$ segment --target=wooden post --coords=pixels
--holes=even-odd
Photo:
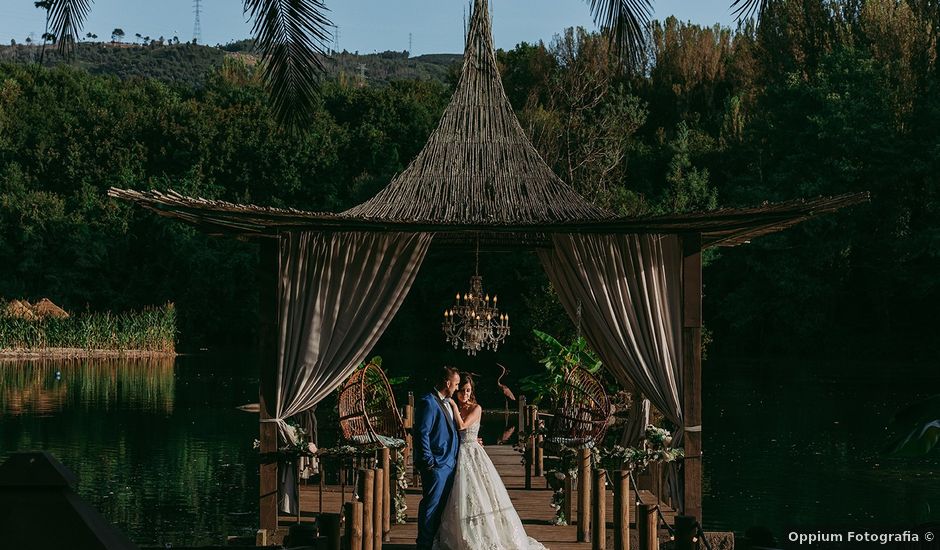
[[[277,340],[276,336],[278,279],[278,250],[279,244],[277,239],[264,239],[261,244],[257,274],[259,285],[259,339],[260,361],[259,393],[260,423],[259,428],[260,452],[270,457],[277,452],[277,423],[264,421],[271,418],[275,407],[277,362]],[[259,529],[264,532],[263,538],[266,542],[272,538],[277,529],[278,505],[278,476],[276,460],[268,459],[260,461]]]
[[[603,469],[599,469],[594,472],[592,496],[592,527],[591,531],[592,535],[592,550],[606,550],[606,471]]]
[[[517,435],[520,443],[524,443],[522,439],[524,434],[526,430],[526,419],[525,415],[526,407],[526,398],[523,394],[518,397],[518,428]]]
[[[529,435],[526,439],[526,445],[525,449],[526,453],[525,489],[530,490],[532,487],[532,479],[536,462],[536,453],[535,444],[536,440],[534,435]],[[535,406],[526,406],[525,415],[525,423],[527,430],[531,432],[534,428],[535,424],[535,417],[536,411]]]
[[[675,546],[676,550],[693,550],[698,547],[697,540],[696,517],[685,515],[677,515],[675,518],[675,524],[674,528],[675,534]]]
[[[565,497],[564,504],[564,513],[566,524],[570,525],[575,522],[574,513],[574,483],[573,476],[566,474],[564,482],[564,493]]]
[[[534,456],[534,477],[539,478],[544,477],[544,455],[542,443],[543,437],[541,434],[533,436]],[[531,419],[533,431],[538,429],[539,427],[538,407],[534,405],[532,407]]]
[[[590,505],[591,501],[590,497],[591,489],[591,449],[582,448],[577,451],[579,451],[578,466],[579,470],[578,485],[578,505],[577,542],[589,542],[590,532]]]
[[[629,504],[630,482],[629,471],[625,470],[615,470],[613,474],[612,482],[614,495],[613,508],[614,546],[614,550],[629,550],[630,546],[630,534],[629,530],[630,522]]]
[[[404,412],[403,423],[405,428],[409,430],[413,428],[414,416],[414,406],[409,404],[404,406]]]
[[[374,505],[375,473],[373,469],[363,469],[359,471],[359,484],[358,493],[363,506],[362,521],[362,550],[374,550],[374,531],[373,527],[374,513]]]
[[[374,470],[374,485],[373,496],[374,500],[373,517],[373,550],[381,550],[383,542],[384,516],[384,488],[385,474],[381,467]]]
[[[354,501],[344,504],[344,511],[346,518],[346,543],[345,548],[348,550],[361,550],[363,542],[363,502]]]
[[[325,480],[324,461],[320,460],[318,467],[319,471],[318,478],[318,507],[317,512],[322,514],[323,510],[323,500],[325,485]],[[345,500],[342,498],[341,503]]]
[[[382,541],[390,541],[391,517],[391,489],[390,450],[386,447],[381,449],[380,454],[380,463],[381,469],[384,475],[383,479],[382,532]]]
[[[659,545],[657,519],[656,511],[653,505],[643,504],[637,504],[636,524],[638,535],[638,550],[659,550]]]
[[[683,459],[684,485],[684,500],[682,509],[685,515],[691,516],[701,523],[702,517],[702,482],[703,476],[702,457],[701,347],[702,317],[702,290],[701,233],[682,235],[683,261],[682,269],[683,307],[682,356],[683,382],[683,434],[685,459]]]

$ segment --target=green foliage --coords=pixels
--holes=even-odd
[[[758,23],[745,22],[735,31],[668,20],[655,24],[642,71],[621,71],[604,38],[578,28],[565,32],[550,44],[525,44],[497,53],[508,95],[539,152],[554,170],[583,194],[623,216],[667,213],[870,190],[874,203],[820,219],[726,252],[706,267],[705,315],[714,338],[712,353],[930,354],[937,346],[929,331],[932,308],[939,300],[940,238],[937,174],[940,169],[940,105],[935,14],[918,2],[786,0],[772,3]],[[256,247],[250,243],[211,238],[182,225],[103,197],[108,186],[166,189],[212,198],[338,212],[373,195],[415,156],[446,105],[458,55],[410,57],[405,51],[363,56],[338,52],[317,100],[312,124],[294,140],[283,134],[271,115],[249,42],[215,48],[158,41],[144,46],[78,43],[72,68],[36,68],[39,45],[0,47],[0,82],[0,296],[59,296],[69,309],[124,310],[173,300],[178,306],[182,347],[248,344],[257,324]],[[513,314],[520,335],[537,326],[559,336],[575,332],[532,256],[516,255],[484,261],[500,269],[500,296],[525,309]],[[388,336],[421,351],[421,361],[435,360],[423,344],[437,327],[416,329],[428,317],[406,301],[400,315],[408,330],[392,325]],[[452,266],[438,269],[425,261],[429,275],[411,293],[425,307],[450,293]],[[509,343],[504,352],[537,358],[540,352]],[[380,351],[394,364],[406,364],[387,342]],[[61,54],[50,48],[44,64],[60,64]]]
[[[132,350],[171,353],[175,351],[176,327],[176,311],[173,303],[166,306],[113,314],[109,312],[89,312],[70,316],[66,318],[46,317],[27,319],[0,313],[0,349],[36,352],[56,348],[70,348],[92,350]]]
[[[896,413],[889,428],[892,433],[891,439],[885,450],[886,453],[897,456],[920,457],[927,455],[940,444],[940,394],[938,394],[903,408]]]
[[[527,395],[532,396],[532,404],[539,404],[545,399],[553,400],[557,397],[566,375],[572,369],[581,367],[593,374],[598,372],[602,365],[596,354],[589,347],[585,339],[579,336],[570,344],[566,346],[550,335],[538,330],[533,330],[534,335],[546,347],[546,355],[539,361],[544,367],[544,371],[521,379],[521,387]]]

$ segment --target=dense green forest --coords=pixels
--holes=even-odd
[[[624,71],[610,56],[604,39],[577,28],[565,31],[549,44],[523,44],[498,54],[507,93],[538,149],[556,171],[586,196],[624,214],[658,213],[740,205],[867,190],[872,202],[736,248],[711,252],[705,274],[706,323],[714,339],[708,354],[805,354],[862,357],[923,358],[939,351],[930,321],[940,301],[940,211],[937,180],[940,172],[939,17],[924,2],[790,0],[768,10],[761,22],[736,29],[707,28],[670,19],[655,24],[643,68]],[[0,64],[0,298],[49,297],[71,310],[122,310],[173,301],[178,307],[181,348],[218,347],[250,342],[256,326],[255,244],[213,237],[104,196],[108,186],[166,189],[207,197],[326,211],[342,210],[374,194],[418,152],[449,99],[455,57],[433,58],[434,71],[400,78],[401,70],[366,70],[367,80],[357,78],[355,58],[324,80],[313,124],[297,137],[281,132],[270,115],[252,58],[215,52],[202,77],[174,76],[173,61],[157,47],[133,48],[146,78],[131,78],[108,62],[38,67],[34,61]],[[573,332],[552,298],[536,261],[528,255],[503,255],[492,260],[486,283],[501,286],[517,308],[514,336],[522,340],[533,326],[560,335]],[[467,278],[472,265],[428,260],[412,295],[419,306],[407,307],[390,330],[402,347],[422,348],[455,285]],[[405,54],[387,54],[388,67],[410,63]],[[458,271],[459,278],[436,277]]]
[[[97,75],[114,75],[122,79],[136,77],[153,78],[168,84],[202,88],[213,71],[218,69],[226,58],[236,58],[250,64],[257,63],[252,40],[242,40],[214,47],[168,41],[161,37],[143,44],[88,42],[77,43],[74,53],[67,57],[54,47],[31,44],[15,44],[0,47],[0,62],[10,62],[18,64],[38,64],[41,58],[43,66],[50,67],[67,64]],[[337,52],[324,64],[328,77],[356,86],[369,85],[384,85],[394,80],[446,80],[453,65],[459,62],[462,56],[455,54],[432,54],[412,57],[406,52],[386,52],[362,55],[344,51]]]

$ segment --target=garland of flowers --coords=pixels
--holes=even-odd
[[[602,463],[610,469],[626,469],[632,471],[644,471],[650,464],[671,462],[684,458],[684,451],[680,449],[669,448],[673,439],[671,434],[668,430],[648,424],[643,437],[644,443],[639,447],[625,447],[618,445],[601,450]]]
[[[557,444],[557,456],[546,455],[544,459],[546,464],[545,475],[547,481],[553,492],[550,504],[555,512],[555,517],[553,521],[554,525],[568,525],[568,519],[564,514],[566,497],[565,488],[565,479],[577,479],[578,465],[578,447],[573,447],[562,444]],[[520,432],[520,438],[513,444],[513,448],[522,455],[522,464],[526,465],[529,459],[529,455],[526,451],[526,443],[530,437],[548,434],[548,428],[541,424],[534,427],[529,427],[526,431]],[[596,449],[592,449],[592,457],[596,463]]]
[[[405,524],[407,521],[407,514],[406,491],[409,485],[406,473],[406,467],[405,454],[399,451],[396,455],[395,461],[391,464],[396,482],[396,490],[394,502],[395,503],[394,520],[396,524]]]

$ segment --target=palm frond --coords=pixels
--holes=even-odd
[[[646,42],[652,10],[652,0],[590,0],[591,12],[596,24],[607,32],[614,52],[621,59],[627,61],[632,65],[636,65],[642,57],[641,53]]]
[[[772,0],[733,0],[731,6],[731,10],[735,18],[740,21],[750,19],[756,15],[759,19],[763,14]]]
[[[318,80],[324,69],[326,46],[331,36],[329,30],[332,24],[325,14],[328,10],[322,0],[244,0],[244,12],[253,19],[253,34],[258,48],[264,60],[263,76],[270,95],[274,113],[281,123],[292,129],[297,129],[310,118],[318,89]]]
[[[83,26],[93,4],[93,0],[49,0],[49,33],[55,36],[59,49],[67,55],[72,52],[74,45],[81,33]]]

